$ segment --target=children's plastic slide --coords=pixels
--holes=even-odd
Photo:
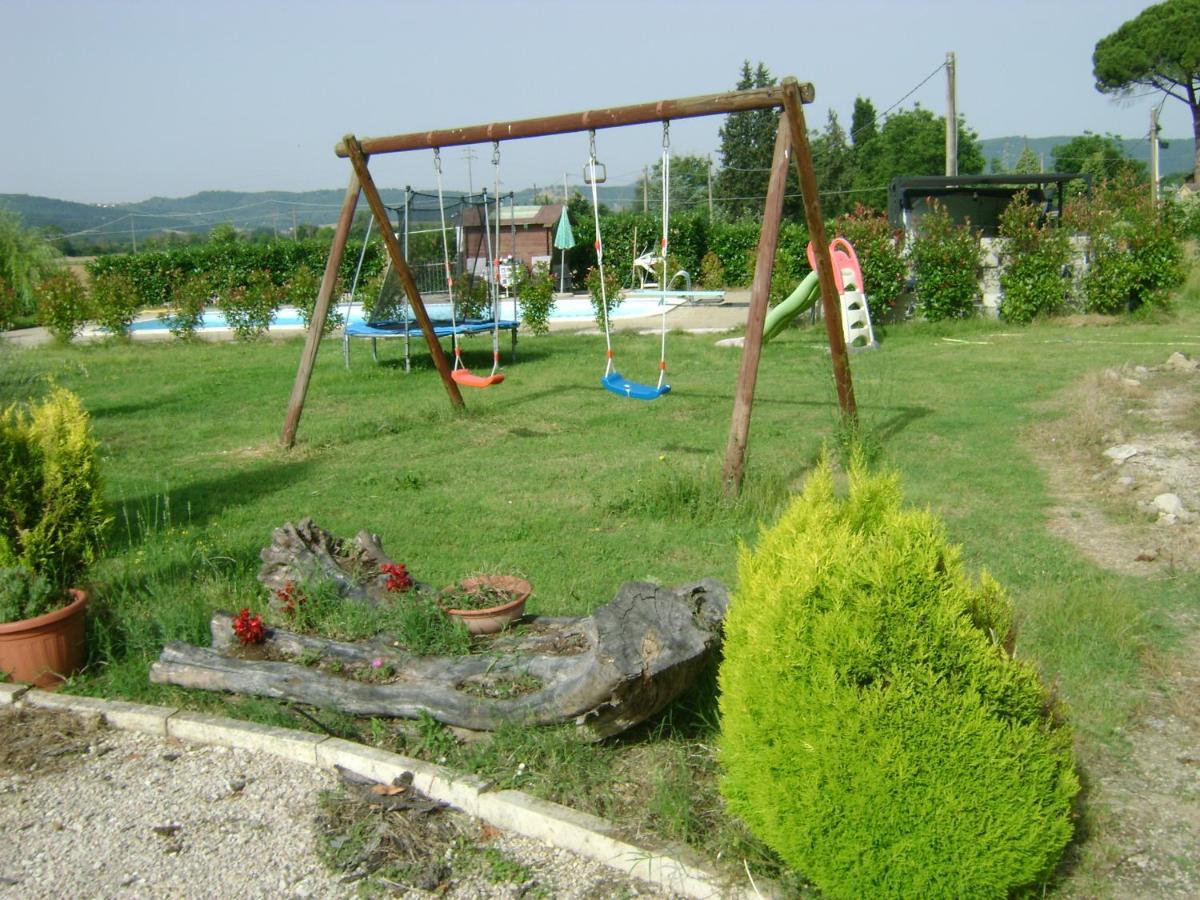
[[[817,271],[811,271],[790,295],[770,310],[765,320],[763,338],[764,343],[776,336],[794,319],[812,307],[820,297],[820,292]]]

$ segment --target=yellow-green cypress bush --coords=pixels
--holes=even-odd
[[[1001,897],[1047,878],[1072,834],[1072,803],[1078,790],[1069,731],[1031,667],[1011,657],[1012,606],[1000,586],[985,574],[973,584],[941,521],[929,511],[903,508],[898,475],[870,473],[860,460],[851,465],[848,496],[838,496],[829,463],[821,464],[776,526],[764,531],[755,550],[742,548],[738,587],[727,617],[724,660],[720,671],[723,784],[729,809],[828,897]]]
[[[105,513],[98,463],[98,448],[90,427],[90,420],[78,397],[67,389],[55,387],[47,397],[25,409],[14,405],[0,412],[0,568],[17,568],[44,576],[56,587],[78,586],[88,567],[98,558],[109,519]]]

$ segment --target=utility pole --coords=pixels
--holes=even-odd
[[[463,158],[466,159],[468,167],[469,195],[473,195],[473,186],[472,163],[475,158],[476,149],[473,147],[467,147],[463,152]]]
[[[947,176],[958,176],[958,148],[956,94],[956,66],[955,53],[951,51],[946,53],[947,91],[946,134],[946,157],[945,172]]]
[[[132,245],[132,251],[135,255],[137,251],[136,236],[134,215],[130,214],[130,225]]]
[[[649,178],[648,173],[648,166],[643,166],[643,213],[648,213],[648,182]]]
[[[1157,204],[1159,199],[1159,179],[1160,175],[1158,125],[1159,108],[1154,106],[1151,110],[1149,135],[1150,145],[1150,179],[1152,203]]]
[[[297,213],[296,209],[294,207],[292,211],[293,225],[293,239],[297,241],[299,240],[298,234]]]
[[[707,156],[707,197],[709,218],[711,219],[713,215],[712,175],[712,163],[711,154]]]

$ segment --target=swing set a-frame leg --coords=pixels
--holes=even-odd
[[[853,422],[857,414],[831,258],[821,215],[816,182],[802,109],[802,100],[798,83],[787,77],[782,84],[784,108],[779,121],[766,198],[746,330],[723,472],[723,486],[727,496],[735,496],[740,492],[749,440],[749,429],[762,346],[770,286],[782,217],[783,203],[790,156],[794,156],[802,193],[809,232],[814,246],[824,314],[841,412],[845,422]]]
[[[294,445],[295,437],[320,344],[339,270],[356,209],[360,188],[358,177],[352,172],[342,204],[329,255],[315,304],[305,344],[291,394],[280,441],[284,447],[290,448]]]
[[[352,135],[345,135],[342,144],[348,148],[350,160],[385,243],[393,268],[408,297],[411,308],[424,335],[432,358],[453,407],[460,410],[466,407],[457,383],[452,378],[450,366],[440,342],[434,333],[433,326],[411,270],[408,266],[368,167],[367,159],[358,140]]]

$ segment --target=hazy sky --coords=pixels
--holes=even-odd
[[[959,110],[981,137],[1100,132],[1142,137],[1158,95],[1118,103],[1093,90],[1090,56],[1096,41],[1151,4],[1137,0],[953,0],[844,0],[823,2],[615,0],[465,0],[320,3],[313,0],[156,0],[0,0],[0,71],[6,124],[0,137],[0,193],[28,193],[86,202],[124,202],[212,189],[241,190],[343,188],[350,168],[331,149],[344,132],[370,136],[535,116],[733,89],[743,60],[763,61],[775,76],[792,75],[816,85],[817,103],[805,108],[810,127],[822,127],[832,107],[847,126],[855,95],[870,97],[881,112],[914,88],[954,50],[957,54]],[[587,151],[585,135],[510,142],[502,147],[502,178],[507,189],[561,181],[565,170],[576,185]],[[598,148],[613,183],[629,182],[659,153],[660,131],[655,125],[599,132]],[[409,153],[377,158],[371,166],[381,187],[433,184],[430,153]],[[678,123],[671,130],[675,152],[716,153],[719,117]],[[946,78],[940,71],[905,102],[944,111]],[[1190,135],[1186,106],[1168,98],[1162,117],[1166,136]],[[468,172],[462,147],[445,151],[448,187],[467,188]],[[472,183],[491,182],[490,146],[477,148]]]

